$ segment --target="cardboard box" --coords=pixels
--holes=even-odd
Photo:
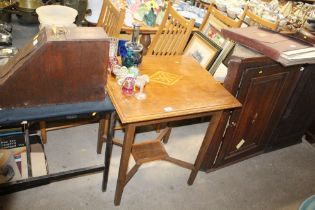
[[[5,171],[8,169],[4,167],[12,167],[17,175],[10,179],[4,177],[0,178],[0,183],[8,181],[13,180],[24,179],[28,178],[27,162],[26,151],[25,139],[23,134],[19,134],[15,135],[14,134],[10,135],[6,135],[0,136],[0,152],[1,150],[0,157],[5,158],[9,160],[10,155],[10,161],[7,161],[10,166],[3,166]],[[48,175],[48,170],[47,163],[43,145],[41,143],[41,138],[37,135],[33,135],[29,137],[30,141],[31,149],[31,157],[32,173],[33,177],[37,176]],[[1,164],[0,166],[0,174],[1,172]]]

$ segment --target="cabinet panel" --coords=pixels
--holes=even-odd
[[[311,125],[308,129],[307,133],[306,134],[306,139],[311,143],[315,143],[315,117]]]
[[[312,66],[305,67],[301,77],[297,84],[294,92],[279,123],[274,132],[268,145],[268,150],[272,150],[300,142],[302,137],[310,126],[315,117],[315,81],[315,71]]]
[[[288,97],[282,93],[291,91],[289,85],[294,79],[294,71],[290,71],[290,68],[284,68],[279,65],[270,65],[270,66],[246,68],[244,69],[238,92],[237,97],[242,104],[242,109],[236,110],[233,112],[229,121],[215,165],[215,167],[221,166],[228,163],[236,161],[264,150],[267,140],[280,117],[280,113],[283,109],[283,105]]]

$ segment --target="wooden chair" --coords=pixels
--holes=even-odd
[[[212,4],[209,5],[209,6],[206,14],[201,25],[200,25],[199,29],[202,30],[207,23],[211,15],[228,27],[235,28],[239,28],[241,25],[245,16],[245,12],[243,13],[239,19],[233,19],[229,17],[224,14],[219,10]]]
[[[247,16],[248,17],[250,21],[254,22],[255,23],[268,29],[270,29],[276,31],[278,27],[279,23],[279,20],[275,21],[277,22],[272,22],[265,19],[257,15],[253,12],[251,10],[248,6],[245,9],[245,21]]]
[[[195,21],[194,19],[188,20],[183,17],[174,10],[170,3],[166,10],[165,15],[159,28],[151,43],[148,48],[147,55],[164,56],[172,56],[182,54],[188,40],[193,29]]]
[[[196,0],[195,2],[195,6],[203,9],[207,9],[208,8],[210,3],[200,0]]]
[[[112,0],[103,0],[103,3],[101,12],[96,26],[101,27],[103,27],[108,36],[113,37],[118,37],[120,33],[121,28],[122,28],[125,16],[125,8],[124,4],[119,10],[111,1]]]

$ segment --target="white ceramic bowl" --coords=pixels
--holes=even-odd
[[[216,0],[216,5],[218,10],[225,12],[227,9],[227,5],[225,1],[220,0]]]
[[[65,26],[74,23],[76,17],[78,13],[77,10],[74,9],[70,7],[58,5],[47,5],[45,6],[37,7],[36,12],[38,15],[39,22],[43,25],[52,25]]]
[[[277,17],[266,14],[265,14],[261,17],[264,19],[270,22],[275,23],[277,19]]]
[[[243,11],[241,8],[233,7],[228,7],[227,9],[227,13],[230,18],[234,19],[240,15]]]

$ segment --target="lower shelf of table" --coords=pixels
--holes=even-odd
[[[153,161],[158,160],[163,160],[168,161],[177,165],[191,170],[194,169],[194,165],[185,161],[180,160],[169,156],[169,155],[166,151],[161,141],[149,141],[147,142],[141,143],[133,145],[132,150],[132,154],[134,158],[137,165],[140,165],[144,163]]]
[[[141,164],[143,163],[166,158],[168,155],[164,147],[160,141],[149,141],[151,142],[146,142],[138,144],[135,144],[132,149],[132,154],[136,162],[136,163]]]

